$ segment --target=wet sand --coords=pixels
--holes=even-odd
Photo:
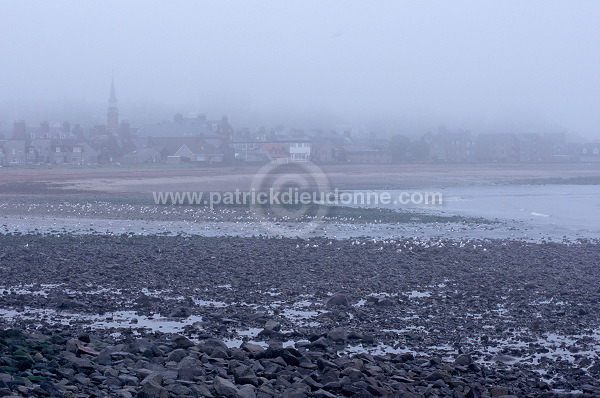
[[[141,166],[137,167],[110,167],[80,168],[63,166],[22,168],[0,168],[0,189],[5,193],[36,194],[36,187],[42,192],[45,185],[49,184],[64,190],[122,193],[144,193],[156,191],[184,190],[208,191],[247,190],[253,177],[260,168],[259,166],[213,167],[178,167],[163,165],[154,167]],[[437,187],[479,185],[505,183],[520,179],[557,177],[562,178],[600,176],[600,164],[571,163],[557,164],[521,164],[412,164],[390,165],[322,165],[321,168],[330,181],[332,186],[341,189],[395,189],[437,186]],[[28,183],[30,188],[22,188],[24,183]]]

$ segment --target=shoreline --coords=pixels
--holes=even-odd
[[[3,276],[0,308],[14,312],[1,318],[3,328],[16,327],[38,333],[59,332],[70,339],[86,333],[98,341],[129,342],[128,338],[174,339],[160,332],[161,328],[186,337],[197,347],[212,338],[221,339],[229,351],[226,362],[245,341],[265,347],[274,344],[325,353],[329,359],[381,355],[376,363],[393,365],[395,356],[411,353],[427,362],[439,357],[438,366],[454,365],[463,352],[480,371],[449,372],[448,377],[486,377],[478,373],[514,375],[486,386],[487,392],[496,387],[506,387],[516,395],[554,393],[550,390],[600,388],[594,364],[600,364],[600,310],[596,296],[600,275],[594,265],[600,260],[599,244],[582,242],[576,245],[556,243],[529,243],[503,240],[423,241],[417,239],[387,240],[362,239],[340,240],[317,238],[307,241],[283,238],[108,236],[0,236]],[[532,374],[540,375],[532,385],[545,387],[526,391],[521,378],[532,380]],[[434,381],[423,377],[423,383],[408,383],[412,387],[430,388]],[[384,384],[394,383],[388,374]]]
[[[130,397],[171,396],[293,397],[374,396],[422,397],[439,396],[479,397],[496,396],[592,397],[600,394],[600,312],[598,296],[600,254],[598,233],[549,224],[545,228],[519,220],[490,220],[410,209],[397,213],[384,209],[346,209],[307,232],[294,232],[302,223],[283,219],[263,229],[245,207],[155,206],[144,191],[157,181],[145,180],[130,191],[116,192],[127,185],[127,178],[112,180],[50,180],[45,174],[30,181],[9,181],[0,174],[0,186],[6,188],[0,208],[0,331],[0,390],[72,398],[85,395]],[[427,180],[417,173],[405,179],[418,185],[433,182],[469,188],[478,174],[432,176]],[[389,174],[375,175],[368,169],[358,179],[355,171],[345,177],[347,186],[393,185]],[[506,169],[483,182],[493,185],[515,180]],[[254,371],[251,383],[240,382],[240,363]],[[552,177],[579,178],[580,170],[552,171]],[[87,184],[118,187],[114,193],[90,190]],[[526,179],[538,185],[540,172]],[[191,367],[199,374],[182,376]],[[173,187],[190,183],[182,177]],[[583,177],[597,175],[588,169]]]

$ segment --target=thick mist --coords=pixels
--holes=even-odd
[[[26,119],[30,125],[44,120],[92,123],[104,121],[111,76],[115,78],[120,114],[135,126],[169,118],[176,111],[193,116],[201,112],[216,118],[227,113],[235,128],[282,125],[290,127],[327,128],[346,126],[383,133],[420,134],[444,125],[480,133],[502,131],[521,132],[568,131],[589,139],[600,139],[600,51],[600,3],[593,1],[402,2],[396,1],[362,2],[327,1],[278,2],[238,1],[222,2],[72,1],[3,1],[0,5],[0,130],[9,131],[15,119]]]

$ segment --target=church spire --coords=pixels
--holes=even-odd
[[[111,82],[111,86],[109,102],[107,112],[107,130],[113,133],[117,131],[119,126],[119,120],[117,104],[117,99],[115,94],[114,79],[113,75]]]

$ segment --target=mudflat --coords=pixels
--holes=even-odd
[[[58,166],[48,167],[40,166],[28,168],[0,168],[0,189],[3,194],[16,193],[36,193],[36,187],[43,191],[47,185],[71,191],[86,191],[122,193],[144,193],[156,191],[229,191],[237,189],[248,190],[252,179],[261,168],[260,166],[241,167],[227,166],[203,167],[160,165],[155,167],[145,166],[118,167],[114,166],[92,167]],[[600,176],[600,163],[575,163],[456,164],[426,164],[373,165],[323,165],[319,166],[330,182],[331,186],[341,189],[390,189],[507,183],[517,180],[538,178],[570,178]]]

